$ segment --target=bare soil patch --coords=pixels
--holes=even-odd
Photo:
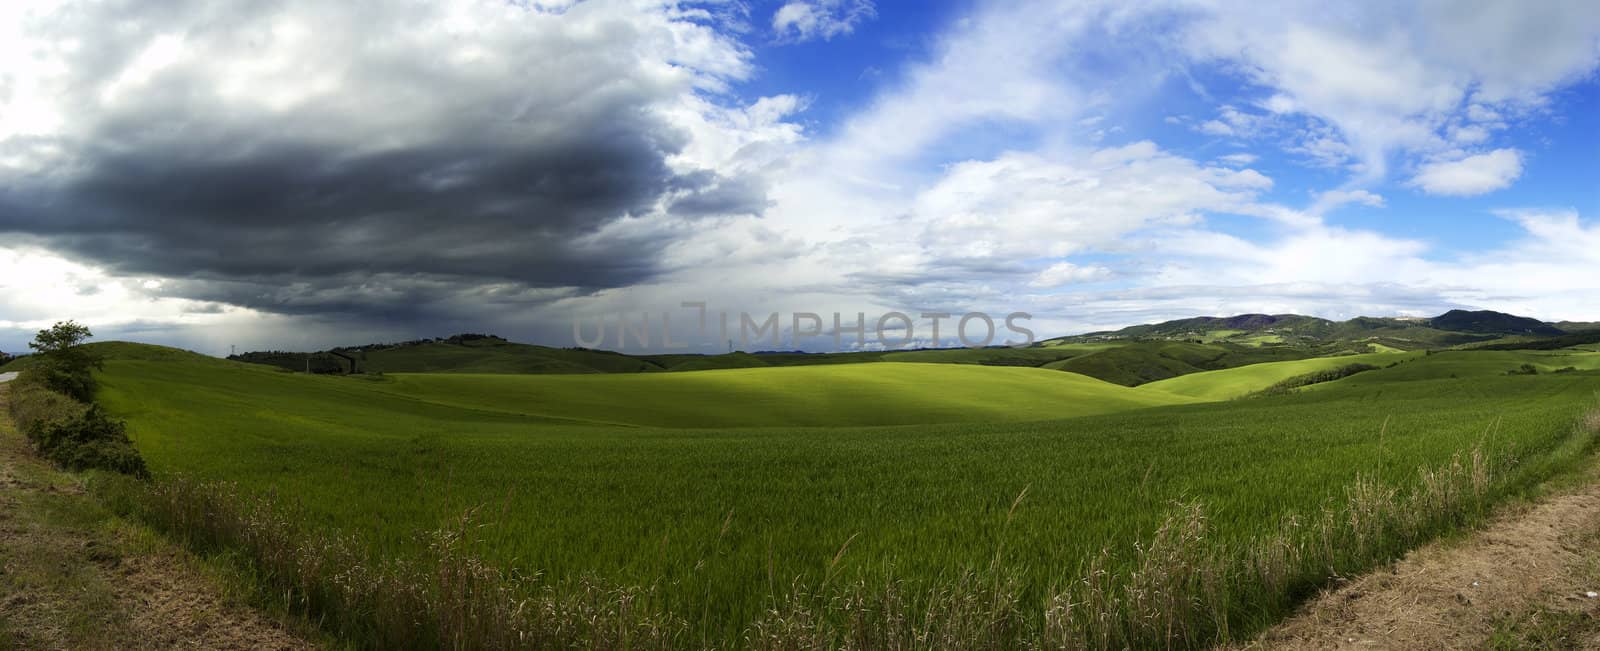
[[[1542,618],[1600,623],[1600,582],[1600,548],[1600,465],[1597,461],[1586,471],[1582,485],[1524,505],[1508,507],[1485,527],[1464,537],[1426,545],[1385,569],[1355,579],[1324,593],[1303,607],[1297,615],[1266,632],[1246,648],[1329,649],[1467,649],[1506,644],[1507,628]],[[1567,629],[1588,640],[1569,640],[1575,649],[1600,647],[1600,624]],[[1600,430],[1600,414],[1588,422]],[[1510,646],[1522,646],[1513,635]]]

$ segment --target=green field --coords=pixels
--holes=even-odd
[[[287,498],[305,523],[357,535],[377,558],[426,554],[417,532],[443,526],[469,506],[488,505],[484,552],[493,563],[542,574],[555,585],[587,575],[617,585],[656,585],[662,607],[728,636],[737,636],[782,583],[827,580],[831,560],[849,542],[834,571],[872,584],[891,576],[927,586],[993,562],[1004,540],[1005,568],[1032,596],[1075,579],[1085,560],[1103,548],[1127,553],[1171,512],[1173,499],[1200,500],[1207,508],[1217,541],[1242,541],[1274,531],[1282,515],[1316,511],[1364,472],[1400,479],[1482,441],[1495,455],[1514,455],[1530,478],[1545,468],[1545,453],[1568,442],[1576,416],[1594,403],[1600,375],[1592,371],[1506,376],[1526,359],[1543,366],[1596,368],[1599,355],[1453,352],[1425,356],[1283,397],[1201,404],[1152,384],[1131,389],[1056,370],[891,363],[614,376],[400,375],[377,378],[309,376],[149,347],[113,345],[102,375],[101,402],[130,421],[130,432],[154,471],[233,481],[244,490]],[[1169,380],[1194,396],[1229,396],[1343,357],[1210,372]],[[1028,494],[1007,526],[1007,511],[1024,488]]]
[[[1232,399],[1263,389],[1283,380],[1317,371],[1332,369],[1351,364],[1364,364],[1383,366],[1417,359],[1422,353],[1383,352],[1276,362],[1270,362],[1177,377],[1144,384],[1137,388],[1169,395],[1178,395],[1211,401]]]
[[[1110,413],[1143,407],[1196,402],[1194,398],[1120,386],[1085,376],[1041,369],[883,362],[858,364],[758,369],[718,370],[676,374],[592,375],[587,376],[420,374],[392,375],[376,389],[446,406],[535,415],[586,423],[682,427],[842,426],[1041,420]]]

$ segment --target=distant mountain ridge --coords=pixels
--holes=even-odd
[[[1537,319],[1488,310],[1453,310],[1431,318],[1401,317],[1356,317],[1342,322],[1296,314],[1246,314],[1224,317],[1203,316],[1132,326],[1112,331],[1102,331],[1052,339],[1045,342],[1084,342],[1153,339],[1198,341],[1203,342],[1238,341],[1244,343],[1324,344],[1341,341],[1367,341],[1405,349],[1457,345],[1489,341],[1508,336],[1532,336],[1551,337],[1569,334],[1568,330]],[[1593,323],[1572,325],[1593,327]]]
[[[1539,320],[1486,310],[1476,311],[1452,310],[1430,320],[1430,324],[1436,329],[1450,331],[1514,335],[1518,334],[1556,336],[1567,334],[1564,330]]]
[[[1593,324],[1573,323],[1571,330],[1535,319],[1493,311],[1452,310],[1434,317],[1358,317],[1343,321],[1293,314],[1251,314],[1194,317],[1045,340],[1024,348],[995,347],[813,353],[794,351],[731,352],[726,354],[635,354],[579,348],[559,348],[514,342],[489,334],[463,334],[450,337],[337,348],[318,352],[251,352],[233,356],[234,360],[276,366],[285,370],[318,373],[514,373],[557,374],[665,372],[888,361],[1023,366],[1077,373],[1129,386],[1200,372],[1268,362],[1369,353],[1454,348],[1553,349],[1600,342],[1600,329]]]

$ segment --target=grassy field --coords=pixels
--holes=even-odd
[[[1302,359],[1335,351],[1320,352],[1305,348],[1248,346],[1235,344],[1200,344],[1189,342],[1134,342],[1090,352],[1067,359],[1046,364],[1041,367],[1091,376],[1124,386],[1134,386],[1184,375],[1269,362]]]
[[[1235,368],[1181,376],[1140,385],[1138,389],[1154,391],[1166,395],[1181,395],[1208,401],[1227,400],[1267,388],[1275,383],[1292,377],[1352,364],[1365,364],[1385,366],[1398,362],[1410,361],[1421,357],[1422,353],[1384,352],[1254,364]],[[1436,372],[1435,368],[1427,372]]]
[[[995,562],[1003,546],[1005,567],[1032,600],[1075,577],[1101,548],[1126,553],[1172,512],[1174,499],[1202,501],[1218,541],[1241,541],[1273,531],[1285,514],[1310,512],[1341,496],[1360,472],[1401,479],[1475,444],[1522,459],[1517,471],[1533,478],[1568,440],[1576,416],[1594,402],[1600,376],[1592,372],[1507,376],[1525,358],[1556,369],[1580,360],[1529,353],[1441,353],[1278,398],[1149,407],[1128,396],[1147,395],[1157,404],[1182,400],[1148,387],[1123,388],[1069,374],[1032,369],[894,364],[557,379],[497,376],[312,377],[152,348],[108,346],[101,402],[131,423],[131,433],[156,473],[231,480],[246,492],[275,494],[310,525],[357,534],[374,556],[392,557],[427,553],[417,532],[443,526],[468,507],[488,505],[482,552],[495,563],[535,573],[556,584],[591,576],[616,585],[656,585],[660,608],[683,614],[721,639],[735,638],[776,592],[793,581],[825,582],[839,576],[880,583],[892,576],[926,586]],[[1197,393],[1217,396],[1269,380],[1236,371],[1205,373],[1229,390]],[[1005,405],[979,422],[954,422],[994,401]],[[646,427],[575,423],[564,418],[673,425]],[[624,384],[553,384],[604,379]],[[921,425],[862,426],[909,420]]]
[[[597,375],[575,377],[437,374],[394,375],[374,388],[441,405],[542,416],[591,423],[676,427],[847,426],[1037,420],[1119,412],[1137,408],[1191,402],[1196,399],[1153,391],[1142,391],[1075,374],[1040,369],[884,362],[876,363],[761,369],[720,370],[678,374]]]

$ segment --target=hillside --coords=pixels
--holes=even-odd
[[[1440,348],[1489,342],[1512,336],[1551,337],[1566,334],[1561,327],[1530,318],[1491,311],[1453,310],[1432,318],[1392,317],[1358,317],[1339,322],[1292,314],[1269,315],[1249,314],[1227,317],[1197,317],[1051,339],[1041,343],[1046,346],[1070,343],[1154,340],[1202,343],[1232,343],[1255,346],[1289,345],[1294,346],[1322,346],[1363,343],[1405,350]],[[1572,324],[1573,330],[1592,324]]]
[[[1571,427],[1600,387],[1597,371],[1552,372],[1570,365],[1593,369],[1600,353],[1447,351],[1281,396],[1225,402],[1178,396],[1154,384],[1130,388],[1048,370],[961,364],[887,363],[606,375],[392,374],[381,376],[309,376],[154,347],[101,343],[109,358],[101,375],[103,406],[129,423],[130,433],[158,476],[227,481],[244,496],[279,495],[293,505],[292,521],[336,530],[370,558],[429,559],[430,539],[417,535],[459,521],[462,510],[489,504],[481,530],[483,563],[541,578],[535,589],[608,609],[613,590],[659,585],[660,592],[620,593],[629,609],[680,614],[687,629],[738,640],[772,607],[772,590],[762,576],[789,577],[804,590],[860,585],[872,593],[905,588],[913,600],[961,589],[950,568],[995,568],[983,584],[1018,583],[1002,604],[1037,622],[1038,604],[1055,597],[1086,604],[1083,593],[1055,594],[1056,587],[1085,585],[1077,572],[1104,550],[1138,550],[1182,503],[1203,503],[1207,540],[1231,548],[1259,548],[1263,539],[1307,550],[1358,550],[1357,539],[1280,538],[1285,517],[1318,523],[1318,509],[1343,505],[1357,476],[1370,470],[1405,491],[1420,466],[1449,469],[1452,455],[1484,443],[1486,428],[1498,424],[1484,452],[1515,461],[1493,490],[1514,491],[1558,470],[1591,445]],[[1445,524],[1422,530],[1381,530],[1386,546],[1363,556],[1316,557],[1293,569],[1311,592],[1333,571],[1347,577],[1392,558]],[[1245,577],[1228,594],[1246,633],[1291,610],[1294,601],[1265,596],[1248,570],[1230,566],[1217,575]],[[1187,384],[1258,386],[1275,364],[1329,363],[1308,359],[1189,374]],[[1138,562],[1127,552],[1111,558],[1110,581]],[[1507,375],[1526,362],[1551,372]],[[589,578],[617,588],[581,593]]]
[[[248,352],[231,357],[235,360],[302,372],[308,369],[313,373],[348,373],[353,369],[363,373],[469,373],[554,374],[627,373],[845,364],[880,361],[1035,367],[1100,350],[1107,346],[1091,344],[1065,346],[1014,348],[1006,347],[934,349],[837,353],[809,353],[793,351],[717,354],[667,354],[633,355],[613,351],[551,347],[513,342],[493,335],[458,335],[447,338],[341,348],[311,353],[274,351]]]
[[[1135,386],[1150,382],[1196,373],[1237,367],[1266,362],[1300,359],[1336,352],[1305,347],[1271,346],[1254,347],[1230,343],[1200,344],[1181,341],[1173,342],[1145,341],[1134,342],[1047,364],[1045,368],[1079,373],[1124,386]]]
[[[664,427],[815,426],[897,425],[918,423],[1038,420],[1120,412],[1139,408],[1195,402],[1193,398],[1136,390],[1080,375],[1036,369],[886,362],[866,364],[711,370],[668,374],[593,375],[580,377],[526,375],[402,374],[377,385],[375,389],[438,404],[599,424],[643,425]]]
[[[1263,363],[1171,378],[1142,385],[1139,389],[1186,396],[1204,400],[1226,400],[1240,397],[1267,388],[1278,382],[1317,371],[1328,370],[1351,364],[1364,364],[1384,366],[1419,358],[1423,353],[1393,352],[1360,354]]]
[[[531,345],[482,334],[340,348],[317,352],[248,352],[231,359],[297,371],[319,373],[431,373],[560,375],[679,372],[891,362],[1027,367],[1074,373],[1129,387],[1192,374],[1266,363],[1355,354],[1473,347],[1504,350],[1561,348],[1600,342],[1594,330],[1582,331],[1583,324],[1570,324],[1578,335],[1535,319],[1497,312],[1453,310],[1432,318],[1360,317],[1338,322],[1294,314],[1248,314],[1226,317],[1198,317],[1045,340],[1024,348],[997,347],[815,353],[796,351],[733,352],[724,354],[628,354],[610,351]]]
[[[1452,310],[1430,320],[1431,326],[1436,329],[1446,331],[1508,335],[1535,335],[1556,336],[1567,334],[1562,330],[1538,320],[1491,311],[1476,311]]]

